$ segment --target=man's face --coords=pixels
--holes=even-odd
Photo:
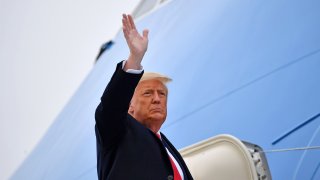
[[[166,87],[163,83],[158,80],[153,79],[151,80],[146,80],[139,83],[132,98],[129,110],[129,114],[130,114],[141,123],[145,126],[149,128],[156,126],[161,126],[166,119],[167,111],[167,99],[168,91]]]

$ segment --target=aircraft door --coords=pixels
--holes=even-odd
[[[271,176],[266,159],[262,150],[259,146],[247,142],[243,142],[231,135],[219,135],[209,139],[180,150],[180,152],[184,159],[194,178],[198,180],[271,180]]]

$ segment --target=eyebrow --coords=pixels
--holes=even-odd
[[[151,92],[156,91],[165,92],[167,95],[168,91],[165,89],[157,89],[155,90],[151,88],[145,88],[147,89],[142,89],[141,92],[153,91]]]

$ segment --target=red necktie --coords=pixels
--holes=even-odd
[[[172,176],[174,176],[174,180],[182,180],[181,176],[173,160],[170,156],[169,154],[168,154],[170,161],[173,171],[174,175]],[[160,135],[157,133],[156,132],[157,137],[162,141]]]

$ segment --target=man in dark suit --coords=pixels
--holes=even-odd
[[[167,102],[168,90],[165,84],[171,78],[155,73],[144,73],[141,64],[142,59],[147,49],[148,43],[148,30],[144,30],[142,37],[137,31],[135,25],[131,16],[124,14],[122,19],[124,35],[130,50],[130,54],[127,60],[119,63],[114,73],[101,98],[101,101],[96,110],[96,124],[95,128],[97,143],[97,169],[99,179],[122,180],[130,179],[137,180],[163,180],[167,179],[178,180],[188,180],[193,179],[185,163],[179,153],[164,135],[160,131],[161,126],[164,122],[167,115]]]

